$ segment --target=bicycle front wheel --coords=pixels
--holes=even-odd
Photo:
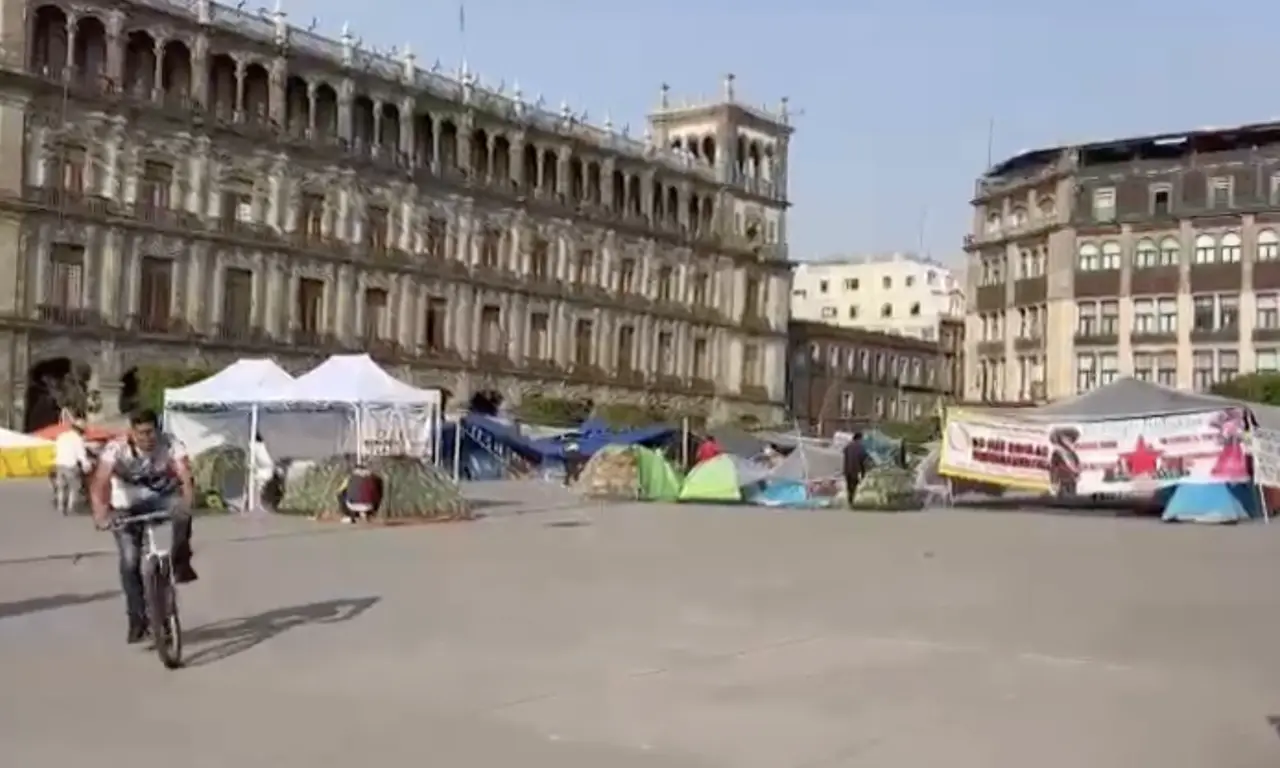
[[[150,627],[156,652],[164,666],[169,669],[176,669],[182,666],[182,631],[177,602],[177,591],[172,580],[170,566],[167,562],[154,567],[145,582],[148,594],[147,603]]]

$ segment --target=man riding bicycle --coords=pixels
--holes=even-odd
[[[178,442],[159,432],[158,418],[153,410],[140,410],[131,415],[129,434],[111,442],[103,449],[90,484],[90,501],[95,524],[104,528],[115,513],[126,516],[161,511],[171,514],[172,552],[175,579],[180,583],[189,583],[198,577],[191,564],[192,555],[191,544],[192,524],[190,511],[194,500],[194,487],[184,450]],[[128,643],[144,640],[147,632],[146,612],[140,567],[144,532],[140,526],[128,526],[113,530],[119,554],[119,568],[128,617]]]

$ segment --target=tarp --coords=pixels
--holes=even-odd
[[[747,458],[755,457],[765,450],[765,442],[742,429],[729,425],[710,428],[708,435],[716,440],[724,452]]]
[[[356,355],[334,355],[284,388],[262,399],[262,403],[277,406],[310,405],[441,406],[441,392],[436,389],[422,389],[396,379],[376,364],[368,354]]]
[[[653,447],[667,442],[677,433],[677,428],[667,425],[656,425],[615,432],[609,429],[603,421],[587,420],[576,431],[553,437],[530,440],[532,447],[545,459],[564,461],[566,446],[571,443],[576,444],[581,455],[589,457],[608,445],[643,445],[647,447]]]
[[[41,477],[46,476],[52,471],[55,457],[55,443],[49,440],[5,429],[0,429],[0,479]]]
[[[164,390],[164,404],[166,409],[225,407],[237,407],[256,404],[283,391],[294,382],[294,378],[270,359],[241,359],[209,377],[187,386]]]
[[[1234,523],[1249,519],[1258,504],[1256,489],[1249,483],[1228,484],[1216,483],[1183,483],[1176,486],[1166,501],[1162,519],[1169,522]]]
[[[763,482],[768,477],[769,471],[737,455],[725,453],[700,463],[691,470],[680,491],[679,501],[739,502],[744,499],[743,487]]]
[[[769,472],[770,479],[795,481],[803,483],[815,479],[823,479],[841,477],[843,468],[843,454],[842,449],[803,443],[799,443],[784,459]]]

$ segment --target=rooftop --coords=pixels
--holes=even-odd
[[[792,341],[807,342],[855,344],[868,347],[927,353],[936,353],[940,351],[939,342],[924,340],[902,335],[871,330],[865,328],[838,326],[821,322],[794,319],[790,321],[789,331]]]
[[[950,271],[950,267],[935,259],[910,252],[890,252],[886,253],[843,255],[835,255],[820,260],[796,262],[796,269],[805,271],[852,266],[899,263],[920,265]]]
[[[991,167],[983,177],[990,178],[1030,172],[1051,164],[1069,153],[1076,153],[1079,166],[1108,164],[1138,160],[1175,159],[1192,154],[1228,151],[1280,143],[1280,122],[1273,121],[1230,127],[1207,127],[1178,132],[1155,134],[1088,143],[1070,144],[1021,152]]]

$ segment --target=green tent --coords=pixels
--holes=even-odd
[[[746,460],[731,454],[722,454],[698,464],[691,470],[680,491],[679,501],[729,502],[739,502],[743,500],[743,488],[761,480],[768,475],[767,470],[756,469]]]
[[[593,455],[581,472],[577,486],[585,495],[596,498],[633,499],[655,501],[676,501],[681,484],[681,478],[674,468],[660,452],[639,445],[607,445]]]

